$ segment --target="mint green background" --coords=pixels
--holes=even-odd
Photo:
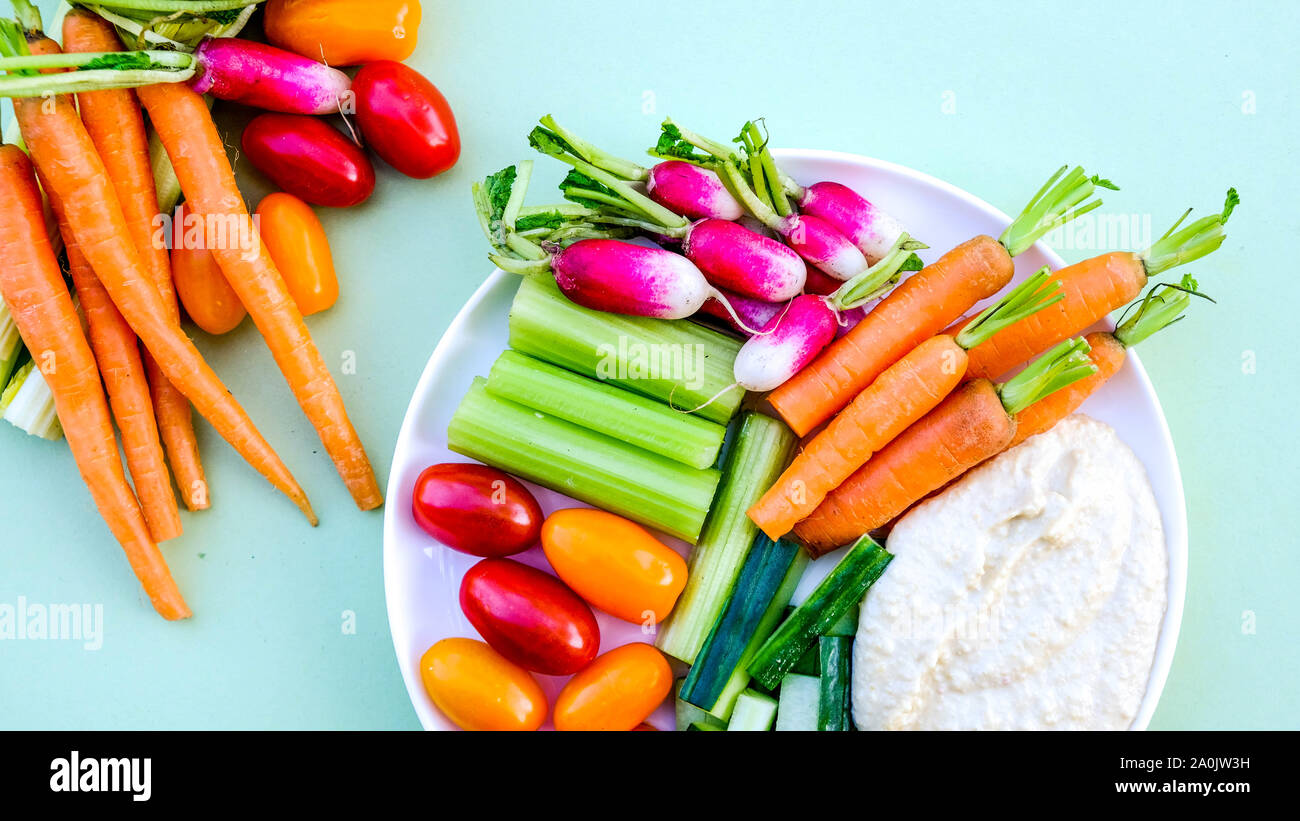
[[[1219,302],[1142,346],[1142,357],[1160,393],[1182,464],[1190,522],[1191,567],[1182,637],[1154,728],[1300,728],[1297,577],[1295,307],[1297,76],[1298,6],[1281,1],[1229,8],[1220,3],[1012,3],[566,2],[444,2],[428,2],[413,65],[433,79],[456,107],[466,148],[456,169],[432,181],[409,181],[382,167],[373,201],[357,209],[322,212],[343,281],[340,303],[309,323],[383,480],[410,391],[444,328],[490,268],[467,197],[471,180],[528,154],[523,135],[547,110],[590,139],[632,156],[649,143],[666,113],[709,133],[727,134],[745,117],[769,117],[778,145],[859,152],[918,168],[1014,211],[1049,168],[1080,162],[1124,185],[1106,204],[1117,213],[1151,214],[1158,231],[1184,207],[1217,208],[1229,183],[1244,197],[1223,250],[1192,269]],[[164,550],[197,616],[185,624],[166,624],[152,613],[89,501],[65,449],[0,426],[0,600],[103,603],[105,646],[92,653],[71,642],[0,641],[0,728],[416,728],[388,638],[382,582],[380,513],[357,513],[250,323],[223,339],[198,336],[199,345],[310,492],[323,523],[314,532],[204,424],[199,425],[215,506],[207,513],[185,516],[186,535]],[[236,163],[253,203],[268,190],[244,161]],[[355,352],[356,374],[341,373],[346,351]],[[355,614],[356,634],[344,634],[345,610]],[[1092,253],[1065,249],[1071,262]],[[1251,612],[1256,632],[1242,631]]]

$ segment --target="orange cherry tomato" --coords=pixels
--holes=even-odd
[[[425,690],[437,707],[456,725],[467,730],[537,730],[545,720],[547,707],[545,695],[536,680],[527,672],[509,661],[483,642],[466,638],[447,638],[432,645],[421,658],[420,671]]]
[[[542,545],[548,560],[560,578],[591,605],[625,621],[650,625],[658,623],[667,617],[687,582],[688,569],[684,559],[637,524],[609,512],[587,509],[566,509],[555,512],[544,522],[541,533]]]
[[[314,314],[330,308],[338,299],[339,287],[330,249],[323,227],[311,207],[302,200],[288,193],[279,192],[266,196],[256,209],[261,237],[303,316]]]
[[[265,7],[264,29],[268,39],[277,46],[334,66],[345,66],[381,60],[403,61],[412,54],[416,46],[421,18],[421,6],[419,0],[270,0]]]
[[[173,281],[177,295],[187,314],[196,325],[209,334],[218,335],[226,333],[238,326],[246,315],[246,310],[226,279],[211,251],[206,246],[205,222],[202,217],[188,213],[183,205],[177,208],[173,225],[173,245],[170,256]]]
[[[558,696],[554,708],[554,723],[557,730],[604,730],[627,731],[635,728],[654,712],[667,696],[672,686],[672,671],[664,655],[650,644],[633,643],[618,647],[597,658],[587,667],[572,677]]]

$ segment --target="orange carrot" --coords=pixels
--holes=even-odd
[[[96,365],[46,233],[40,194],[30,161],[17,147],[7,145],[0,147],[0,256],[5,262],[0,268],[0,292],[8,305],[25,344],[42,365],[42,372],[54,397],[57,412],[73,457],[98,509],[121,546],[156,610],[166,619],[181,619],[191,615],[149,530],[136,499],[126,481]]]
[[[124,454],[143,513],[154,541],[160,542],[181,536],[182,526],[154,415],[154,411],[137,338],[120,314],[77,245],[57,197],[50,195],[50,201],[60,225],[72,279],[86,319],[90,342],[108,397],[112,412],[122,436]]]
[[[1177,265],[1203,257],[1218,248],[1225,238],[1223,227],[1239,200],[1235,189],[1229,189],[1223,213],[1206,217],[1175,233],[1182,219],[1162,238],[1144,252],[1114,252],[1101,255],[1061,269],[1053,277],[1060,285],[1065,298],[1053,308],[1000,332],[970,351],[969,372],[975,376],[995,379],[1067,337],[1079,333],[1138,296],[1149,279]]]
[[[999,386],[983,378],[968,381],[879,451],[822,501],[813,513],[795,526],[795,533],[812,555],[819,556],[886,524],[916,502],[1007,447],[1015,436],[1015,415],[1034,402],[1095,372],[1086,355],[1088,345],[1080,339],[1062,343],[1013,379]]]
[[[224,247],[211,249],[224,273],[257,326],[303,410],[315,428],[358,506],[365,511],[382,505],[383,498],[366,454],[350,420],[338,389],[310,335],[301,314],[257,233],[238,188],[220,136],[200,95],[181,83],[169,83],[138,88],[137,93],[171,160],[190,207],[196,214],[247,227],[255,248]]]
[[[782,538],[796,523],[813,512],[824,498],[878,451],[932,409],[961,382],[966,372],[967,351],[1006,325],[1021,320],[1061,298],[1043,285],[1048,281],[1047,269],[1041,270],[980,315],[972,327],[955,337],[943,334],[931,337],[886,369],[803,448],[779,479],[748,512],[751,519],[773,540]]]
[[[156,286],[173,321],[180,322],[166,245],[157,238],[155,229],[159,211],[143,118],[135,93],[127,88],[80,93],[76,98],[83,122],[103,161],[119,199],[133,244]],[[190,403],[165,375],[152,356],[146,350],[144,362],[152,392],[157,419],[184,503],[190,510],[207,509],[211,500],[198,450]],[[65,16],[63,24],[64,48],[69,52],[109,52],[121,50],[121,43],[112,25],[93,12],[75,9]]]
[[[977,302],[998,292],[1009,282],[1014,272],[1013,259],[1048,231],[1101,205],[1100,199],[1083,204],[1097,186],[1115,188],[1109,181],[1087,176],[1081,167],[1067,173],[1063,166],[1042,187],[997,240],[983,234],[960,245],[920,271],[883,299],[855,328],[828,347],[812,363],[768,395],[770,403],[800,437],[837,412],[892,364],[925,340],[943,330]]]
[[[61,201],[78,245],[119,310],[171,380],[241,455],[276,487],[292,499],[314,525],[317,521],[307,498],[285,466],[167,311],[155,284],[146,271],[131,240],[116,194],[103,165],[72,103],[60,96],[49,98],[22,98],[13,100],[17,119],[33,160]]]
[[[797,434],[803,435],[841,409],[903,355],[939,332],[973,304],[997,292],[1011,280],[1015,267],[1006,249],[990,236],[979,236],[958,246],[899,285],[849,332],[833,343],[810,364],[768,395],[770,403]]]
[[[1086,340],[1091,347],[1089,357],[1097,369],[1096,373],[1069,386],[1022,410],[1016,416],[1018,430],[1009,447],[1013,447],[1031,436],[1044,432],[1079,408],[1083,402],[1122,367],[1128,348],[1180,320],[1191,301],[1191,296],[1208,297],[1198,292],[1196,279],[1185,275],[1179,284],[1163,284],[1153,287],[1139,304],[1135,302],[1136,314],[1121,323],[1113,333],[1095,332],[1087,335]]]

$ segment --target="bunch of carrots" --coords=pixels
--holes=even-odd
[[[166,248],[153,241],[159,206],[149,159],[145,112],[173,164],[190,212],[254,227],[236,183],[224,146],[203,97],[182,83],[167,83],[130,90],[109,87],[75,94],[15,97],[15,113],[28,154],[16,145],[0,145],[0,288],[22,338],[48,383],[72,454],[97,506],[159,614],[170,620],[191,615],[156,544],[180,536],[181,524],[170,480],[173,473],[188,509],[207,508],[209,497],[191,420],[193,406],[246,461],[298,506],[313,525],[318,522],[304,491],[182,329]],[[361,510],[381,505],[383,496],[338,390],[274,262],[258,240],[255,255],[238,248],[212,250],[222,273],[266,340],[276,362]],[[0,21],[0,52],[7,58],[57,53],[61,47],[42,33],[39,15],[28,2],[14,2],[21,22]],[[77,9],[63,23],[63,48],[80,53],[122,49],[113,26],[92,12]],[[44,222],[46,201],[56,216],[75,290],[85,314],[88,339]],[[112,422],[117,421],[135,490],[126,482]],[[10,73],[38,79],[36,69],[11,68]]]
[[[979,236],[945,254],[888,295],[854,328],[767,397],[774,408],[805,441],[803,449],[779,479],[748,512],[767,535],[778,539],[792,532],[816,556],[886,526],[911,507],[977,465],[1063,419],[1120,368],[1127,347],[1180,319],[1192,295],[1200,296],[1194,280],[1155,285],[1135,306],[1136,314],[1113,333],[1078,334],[1139,297],[1150,278],[1211,253],[1225,241],[1224,226],[1239,200],[1231,188],[1222,211],[1181,227],[1187,213],[1145,251],[1107,253],[1048,274],[1046,268],[979,315],[957,319],[973,306],[1007,285],[1013,274],[1012,255],[1029,246],[1015,237],[1015,222],[1000,240]],[[1057,224],[1080,211],[1067,199],[1046,209],[1057,212]],[[1039,210],[1057,182],[1055,177],[1031,201],[1025,214]],[[1031,362],[1005,383],[991,381]]]

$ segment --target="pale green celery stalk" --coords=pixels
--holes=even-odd
[[[508,350],[501,354],[489,373],[487,391],[493,395],[556,417],[697,469],[710,468],[715,462],[726,432],[725,426],[674,410],[664,404],[600,381],[581,376],[535,358]]]
[[[732,337],[686,320],[670,320],[628,316],[592,310],[578,305],[565,298],[550,276],[524,276],[511,309],[509,320],[509,343],[517,350],[588,377],[596,378],[681,409],[697,409],[695,414],[714,422],[725,423],[734,415],[743,398],[743,391],[727,389],[734,384],[733,364],[742,342]]]
[[[29,360],[14,377],[0,399],[0,405],[4,405],[3,418],[31,435],[51,440],[62,438],[62,429],[59,423],[52,394],[42,374],[33,361]]]
[[[722,483],[705,527],[690,558],[687,584],[668,620],[660,628],[657,645],[663,652],[692,664],[722,610],[758,531],[746,512],[776,480],[787,465],[799,440],[781,421],[749,411],[738,421],[733,442],[726,457]]]
[[[488,394],[484,377],[477,377],[455,413],[448,428],[448,448],[453,451],[692,543],[698,539],[721,475],[716,469],[696,470],[571,423]]]
[[[15,323],[6,303],[0,299],[0,391],[6,387],[23,350],[23,344]]]

